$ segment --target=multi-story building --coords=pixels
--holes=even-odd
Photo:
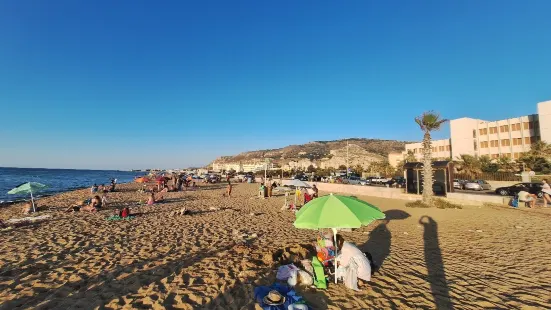
[[[486,156],[495,159],[502,157],[510,158],[514,160],[520,158],[524,152],[528,152],[532,144],[540,140],[551,144],[551,101],[539,102],[536,109],[538,113],[519,117],[496,121],[489,121],[471,118],[458,118],[450,121],[450,139],[432,141],[433,158],[443,159],[447,158],[456,159],[461,155]],[[422,143],[407,144],[400,160],[396,160],[396,154],[389,154],[389,163],[396,163],[405,158],[409,151],[413,152],[417,160],[422,160]]]

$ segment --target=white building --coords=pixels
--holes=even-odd
[[[494,159],[502,157],[507,157],[514,160],[520,158],[524,152],[528,152],[532,144],[540,140],[551,144],[551,101],[539,102],[536,109],[538,113],[519,117],[496,121],[489,121],[471,118],[458,118],[450,121],[450,139],[436,140],[432,142],[433,152],[433,157],[441,159],[447,158],[456,159],[461,155],[488,156]],[[402,160],[406,156],[408,151],[412,151],[418,160],[422,160],[422,143],[406,144]],[[395,154],[389,155],[389,163],[398,162]]]

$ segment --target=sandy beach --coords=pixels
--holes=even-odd
[[[89,190],[78,190],[40,199],[39,204],[50,209],[39,213],[52,216],[33,225],[0,230],[0,309],[90,309],[95,308],[118,309],[144,308],[163,309],[255,309],[253,290],[255,286],[273,284],[278,264],[306,254],[306,250],[316,236],[316,231],[294,229],[294,213],[279,210],[283,204],[283,196],[264,200],[256,198],[258,185],[252,184],[235,184],[232,198],[223,197],[225,185],[200,186],[198,190],[165,194],[166,203],[150,206],[138,206],[138,201],[144,201],[148,195],[137,193],[138,184],[124,184],[119,187],[119,192],[109,194],[109,208],[95,214],[81,212],[65,213],[61,211],[79,199],[90,198]],[[551,228],[551,209],[512,209],[505,207],[482,207],[466,206],[462,209],[414,209],[405,207],[405,201],[366,197],[358,197],[381,208],[387,215],[387,219],[350,232],[343,232],[344,237],[372,254],[380,269],[360,292],[353,292],[342,284],[332,285],[326,290],[303,288],[297,289],[314,309],[452,309],[520,309],[551,308]],[[130,221],[106,221],[113,209],[128,206],[139,216]],[[0,208],[0,220],[21,217],[21,204]],[[184,216],[171,216],[184,205],[194,213]]]

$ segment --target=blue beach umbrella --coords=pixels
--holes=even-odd
[[[33,208],[33,212],[36,212],[34,201],[33,192],[35,193],[46,188],[47,188],[47,186],[43,184],[35,182],[28,182],[19,185],[8,192],[8,194],[13,194],[11,195],[20,194],[29,194],[30,192]]]

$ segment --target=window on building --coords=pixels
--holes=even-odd
[[[480,136],[481,135],[487,135],[488,133],[488,132],[487,128],[481,128],[483,129],[479,129]]]
[[[524,125],[524,129],[527,130],[529,129],[533,129],[533,122],[524,122],[523,125]]]
[[[480,147],[483,148],[488,148],[488,141],[484,141],[480,143]]]
[[[522,145],[522,138],[513,138],[512,141],[514,146],[517,145]]]
[[[507,125],[504,125],[500,126],[500,132],[509,132],[509,126]]]
[[[443,152],[445,148],[443,147],[445,146],[439,146],[439,151],[442,152]]]
[[[473,129],[473,138],[476,138],[476,130]]]
[[[511,153],[505,153],[501,154],[501,157],[510,158],[511,158]]]
[[[511,125],[512,131],[520,131],[521,127],[520,123],[515,123],[517,124],[513,124]]]
[[[510,146],[510,140],[508,139],[502,139],[501,142],[501,146]]]
[[[473,145],[475,152],[477,149],[477,142],[475,141],[473,141]]]
[[[490,130],[490,134],[496,134],[497,132],[497,127],[490,127],[489,130]]]
[[[536,143],[537,139],[537,137],[536,136],[532,136],[531,138],[530,136],[530,144],[532,144]]]
[[[445,149],[447,150],[445,151],[450,151],[451,149],[450,145],[446,145]]]

